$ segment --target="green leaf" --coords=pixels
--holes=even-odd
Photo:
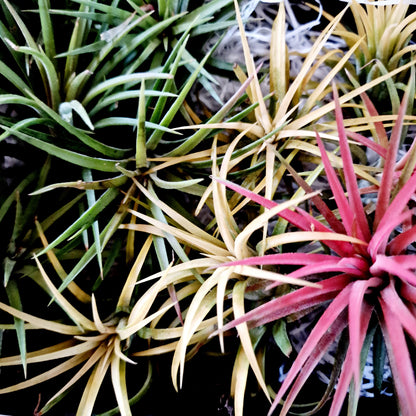
[[[78,3],[87,6],[91,7],[92,10],[96,10],[101,11],[104,17],[106,17],[108,22],[111,23],[108,19],[114,19],[116,18],[122,21],[126,20],[132,13],[124,10],[119,7],[115,7],[104,4],[94,0],[73,0],[74,3]]]
[[[14,256],[16,249],[16,240],[20,235],[21,231],[23,227],[23,212],[21,203],[20,198],[20,193],[16,191],[15,196],[16,208],[15,213],[15,219],[11,238],[9,244],[9,250]]]
[[[227,20],[222,22],[218,21],[217,21],[213,23],[209,23],[201,24],[197,25],[192,31],[192,36],[197,36],[209,33],[216,33],[225,29],[227,29],[238,24],[236,20]],[[227,68],[232,70],[232,65],[228,64]],[[222,63],[225,64],[224,60]]]
[[[100,235],[99,228],[99,224],[96,219],[92,224],[92,228],[95,245],[96,251],[96,255],[99,267],[100,272],[100,276],[103,277],[103,266],[101,250]],[[92,189],[87,189],[86,194],[88,203],[88,207],[91,208],[96,204],[95,191]],[[84,181],[88,182],[92,182],[92,175],[91,170],[87,169],[83,169],[83,177]]]
[[[67,51],[56,55],[56,58],[73,57],[75,57],[84,54],[95,53],[101,50],[108,43],[104,40],[100,40],[93,43],[76,48],[70,49]]]
[[[11,259],[10,257],[6,256],[3,261],[3,267],[4,277],[3,282],[4,280],[4,285],[6,288],[8,284],[13,271],[16,264],[17,263],[16,260]]]
[[[123,30],[117,34],[116,38],[102,47],[94,57],[90,63],[85,71],[77,76],[74,80],[76,88],[72,85],[68,88],[67,95],[67,102],[80,96],[80,94],[84,87],[90,75],[96,73],[97,70],[100,64],[102,64],[108,55],[113,52],[114,48],[118,47],[125,35],[142,21],[146,16],[141,16],[143,17],[136,18],[129,24],[127,26],[123,26]],[[99,79],[96,75],[95,82],[98,82]],[[85,107],[86,103],[85,100],[82,102]],[[130,16],[126,19],[130,21]],[[91,93],[91,89],[87,94]],[[103,76],[107,76],[104,73]]]
[[[36,58],[36,59],[39,64],[43,69],[42,73],[44,74],[44,82],[47,86],[46,92],[48,99],[48,103],[52,109],[57,110],[60,102],[60,93],[59,91],[60,87],[59,78],[53,63],[43,51],[40,51],[36,48],[19,46],[15,45],[7,39],[5,40],[17,51]]]
[[[146,45],[152,47],[151,45],[157,40],[157,45],[159,45],[159,41],[156,37],[159,35],[174,22],[182,16],[180,15],[174,15],[169,18],[160,22],[158,22],[151,26],[143,32],[136,35],[132,35],[132,38],[121,47],[120,50],[115,53],[111,60],[107,61],[96,75],[96,79],[105,79],[116,66],[129,57],[132,53],[137,51],[142,45]],[[135,70],[128,70],[127,73],[131,73]],[[136,62],[134,64],[134,68],[138,67]],[[136,61],[140,58],[136,58],[134,61]]]
[[[7,131],[11,135],[18,137],[21,140],[43,150],[49,154],[63,160],[76,165],[105,172],[118,172],[117,165],[121,161],[117,160],[113,160],[91,157],[65,149],[43,141],[36,138],[0,124],[0,127]]]
[[[128,91],[116,92],[117,93],[107,95],[100,100],[94,108],[89,111],[89,114],[92,115],[96,114],[99,110],[112,105],[121,101],[131,99],[136,99],[140,97],[140,90],[126,90]],[[170,92],[166,92],[151,90],[145,90],[145,96],[147,97],[164,96],[168,98],[173,98],[178,96]]]
[[[17,26],[24,38],[28,46],[34,49],[37,49],[37,44],[33,37],[28,28],[24,23],[15,9],[10,3],[8,0],[3,0],[3,2],[7,7]]]
[[[376,395],[381,395],[382,384],[384,376],[384,371],[386,360],[387,353],[386,348],[380,328],[377,328],[374,336],[373,345],[373,357],[374,379],[374,386]]]
[[[28,226],[31,228],[34,220],[38,212],[37,211],[39,206],[40,200],[40,196],[31,196],[27,205],[25,206],[23,216],[23,228]],[[51,165],[51,158],[47,157],[45,162],[40,171],[36,172],[38,180],[35,186],[36,188],[43,187],[45,183],[49,173]]]
[[[62,206],[61,206],[54,212],[41,222],[41,229],[45,232],[58,220],[71,210],[71,208],[75,206],[80,200],[80,199],[84,197],[85,193],[84,194],[83,192],[78,195]]]
[[[157,177],[158,176],[154,173],[149,175],[150,176],[157,187],[164,189],[183,189],[194,185],[204,180],[202,178],[198,179],[181,180],[177,181],[169,181],[163,180]]]
[[[112,157],[117,158],[121,157],[125,154],[126,150],[117,148],[110,146],[104,144],[94,139],[79,129],[73,126],[69,123],[62,119],[62,118],[59,114],[49,107],[35,96],[30,93],[32,100],[36,103],[38,108],[48,115],[48,116],[71,134],[73,135],[86,145],[108,157]]]
[[[145,84],[142,80],[141,87],[141,92],[139,100],[138,109],[137,124],[136,147],[136,168],[138,169],[149,166],[148,165],[146,153],[146,136],[145,121],[146,117],[145,94],[144,95],[145,88]]]
[[[121,175],[113,178],[98,180],[89,182],[79,181],[65,182],[52,184],[38,189],[29,195],[36,195],[47,192],[57,189],[62,188],[73,188],[85,190],[87,189],[100,190],[122,186],[128,179],[125,175]]]
[[[42,35],[46,56],[53,62],[55,58],[56,53],[55,48],[55,37],[49,12],[50,8],[50,4],[49,0],[39,0],[38,3],[40,19],[41,23]]]
[[[180,21],[177,25],[173,26],[172,30],[174,34],[182,33],[188,29],[189,25],[195,22],[196,17],[201,20],[209,19],[213,18],[214,14],[218,12],[223,8],[232,4],[234,0],[212,0],[205,3],[201,6],[189,13],[183,18]]]
[[[14,323],[17,336],[21,360],[25,377],[27,376],[27,365],[26,358],[27,354],[26,343],[26,335],[24,325],[24,320],[14,317]],[[6,292],[11,306],[16,309],[22,312],[22,305],[18,289],[17,284],[14,280],[10,280],[6,287]]]
[[[0,73],[5,79],[9,81],[25,95],[26,95],[26,91],[30,89],[30,88],[26,82],[20,77],[1,60],[0,61]]]
[[[211,129],[200,129],[195,133],[191,136],[179,146],[170,152],[166,155],[171,157],[176,156],[180,156],[188,153],[210,134]],[[218,112],[207,121],[207,124],[220,122],[227,114],[230,110],[236,103],[247,87],[252,80],[252,77],[248,77],[247,79],[228,101],[222,107]],[[200,64],[203,65],[204,61]]]
[[[179,40],[174,47],[171,53],[168,57],[163,67],[162,72],[169,72],[173,77],[175,76],[179,66],[185,46],[189,38],[188,36],[188,32],[185,32],[183,36]],[[159,123],[164,109],[167,101],[167,95],[162,95],[157,101],[151,116],[150,121],[154,123]],[[164,85],[162,91],[164,94],[168,93],[172,93],[175,89],[174,78],[167,80]],[[161,80],[157,80],[154,85],[154,89],[158,89],[161,82]],[[176,97],[178,97],[176,93]]]
[[[58,237],[45,248],[37,254],[39,256],[46,253],[49,250],[55,247],[63,241],[69,238],[84,227],[88,227],[93,223],[96,218],[108,204],[112,202],[119,194],[119,190],[116,188],[110,188],[90,207],[85,211],[83,215],[79,218],[71,225]]]
[[[109,118],[104,118],[98,121],[95,125],[95,129],[105,128],[111,126],[128,126],[137,127],[137,118],[119,117],[107,117]],[[147,121],[145,121],[145,127],[149,129],[158,130],[171,134],[176,135],[183,135],[179,131],[166,127]]]
[[[71,77],[75,75],[77,68],[79,57],[76,55],[71,55],[72,51],[80,47],[85,39],[87,38],[88,33],[91,26],[91,22],[89,22],[85,19],[78,18],[74,25],[69,44],[67,49],[70,54],[67,58],[65,64],[64,77],[63,81],[63,85],[67,85]],[[88,8],[83,5],[81,5],[79,10],[82,11]],[[48,11],[51,13],[51,10]]]
[[[211,52],[206,55],[196,69],[191,75],[185,85],[184,85],[177,98],[171,106],[161,121],[159,125],[165,126],[169,126],[170,124],[182,105],[186,97],[198,76],[203,67],[210,56]],[[155,149],[162,138],[164,132],[155,131],[148,140],[147,144],[147,148],[151,150]]]
[[[279,319],[273,326],[272,332],[274,340],[281,351],[288,357],[289,357],[293,349],[288,336],[286,326],[286,321]]]
[[[73,125],[73,116],[72,112],[75,111],[89,128],[94,131],[94,126],[91,121],[87,112],[80,102],[76,100],[73,100],[69,102],[64,102],[59,105],[59,113],[64,120],[69,123]]]
[[[146,393],[149,389],[152,381],[153,379],[153,374],[152,365],[150,360],[148,360],[148,373],[146,378],[142,386],[138,392],[130,399],[129,400],[129,405],[132,406],[138,402]],[[103,413],[98,414],[95,416],[114,416],[120,414],[119,408],[117,407],[115,408],[110,410]]]
[[[162,270],[164,270],[169,266],[169,261],[167,256],[166,247],[164,243],[163,238],[154,236],[153,238],[156,251],[158,255],[159,263]],[[184,263],[189,262],[189,258],[184,250],[178,241],[172,234],[164,233],[167,241],[176,254]],[[163,223],[168,224],[165,216],[162,210],[153,202],[149,201],[150,206],[153,217]],[[202,284],[204,280],[198,271],[192,268],[191,271],[197,280]],[[158,198],[151,187],[149,191],[156,198]]]
[[[134,85],[144,80],[149,79],[159,79],[157,78],[166,79],[171,78],[171,74],[166,74],[154,72],[145,72],[141,73],[137,73],[117,76],[109,79],[98,84],[90,90],[84,99],[83,98],[82,105],[85,107],[91,100],[97,96],[106,92],[120,85],[128,84],[132,84]]]
[[[100,235],[100,244],[103,249],[114,234],[123,220],[127,212],[126,208],[129,201],[123,203],[117,212],[113,216]],[[60,287],[58,288],[61,293],[78,275],[89,263],[96,255],[96,248],[94,242],[91,246],[78,262],[67,275],[66,279],[62,282]]]
[[[10,46],[4,39],[9,39],[15,44],[17,43],[15,39],[9,29],[15,26],[12,20],[6,27],[0,20],[0,38],[4,43],[8,49],[15,62],[20,70],[22,75],[24,75],[26,80],[28,80],[26,75],[24,57],[23,55],[18,53],[12,48]],[[4,14],[8,14],[3,3],[3,8]]]
[[[14,203],[16,196],[17,193],[21,193],[36,177],[38,173],[39,172],[33,171],[19,183],[16,187],[6,199],[1,202],[0,207],[0,222],[2,221],[5,216],[8,212],[12,204]]]

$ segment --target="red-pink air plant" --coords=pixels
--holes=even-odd
[[[299,266],[287,276],[299,278],[313,278],[320,284],[320,288],[302,287],[267,302],[225,325],[221,331],[226,331],[246,321],[250,329],[320,305],[327,307],[313,328],[293,363],[274,400],[269,412],[270,416],[285,398],[279,415],[286,415],[304,384],[324,355],[344,331],[348,331],[349,343],[329,412],[329,416],[339,415],[348,390],[356,400],[359,394],[361,379],[360,361],[364,343],[372,319],[377,321],[382,331],[392,372],[398,404],[403,416],[416,416],[416,384],[414,370],[407,343],[407,337],[416,342],[416,256],[408,248],[416,239],[416,226],[410,225],[414,212],[409,203],[416,190],[416,173],[412,176],[393,197],[395,164],[403,120],[405,105],[404,99],[389,141],[387,150],[383,152],[385,166],[378,191],[375,212],[368,215],[362,201],[348,143],[337,93],[334,89],[335,111],[344,176],[345,190],[331,164],[318,133],[317,140],[326,174],[339,214],[339,219],[328,215],[328,209],[317,208],[326,219],[327,225],[300,208],[282,211],[279,215],[301,231],[312,231],[329,250],[330,254],[294,252],[290,253],[267,254],[228,263],[222,266],[251,265],[282,265]],[[267,208],[272,208],[278,204],[228,181],[216,179],[231,189]],[[338,240],[323,240],[322,232],[345,235],[359,239],[360,243]],[[408,225],[401,233],[397,232],[398,227],[404,224]]]

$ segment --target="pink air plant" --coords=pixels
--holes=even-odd
[[[288,253],[268,254],[227,263],[222,266],[257,265],[298,266],[287,276],[316,280],[321,288],[302,287],[267,302],[225,325],[221,331],[225,331],[245,322],[252,328],[322,305],[326,308],[313,328],[293,363],[274,400],[269,412],[270,416],[284,399],[279,415],[286,415],[304,384],[324,355],[338,339],[343,331],[347,331],[349,343],[332,400],[329,416],[339,415],[348,391],[357,404],[361,381],[361,354],[372,321],[378,322],[383,335],[393,376],[398,403],[403,416],[416,416],[416,386],[414,370],[407,344],[408,338],[416,342],[416,255],[407,249],[416,239],[416,226],[411,225],[414,212],[409,203],[416,190],[416,173],[393,195],[395,180],[396,159],[403,119],[405,103],[404,98],[397,120],[386,149],[379,145],[374,145],[386,161],[378,190],[375,212],[368,214],[363,205],[344,126],[342,113],[337,93],[334,89],[335,111],[344,176],[344,188],[330,162],[319,135],[316,136],[328,182],[338,209],[339,219],[327,215],[328,210],[322,210],[315,204],[326,221],[322,222],[300,208],[282,211],[279,215],[301,231],[312,232],[311,240],[321,241],[329,250],[329,254],[311,253]],[[228,181],[216,179],[232,190],[267,208],[271,208],[278,204]],[[397,231],[402,225],[402,232]]]

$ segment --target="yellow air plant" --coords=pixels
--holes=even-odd
[[[332,18],[313,43],[309,51],[303,59],[303,64],[293,79],[288,75],[290,65],[285,26],[286,16],[284,2],[280,2],[277,15],[272,30],[270,49],[270,66],[267,70],[270,83],[270,95],[263,96],[259,74],[260,68],[255,65],[245,33],[237,1],[235,1],[236,16],[239,26],[247,73],[236,64],[235,74],[246,90],[249,107],[221,122],[212,122],[184,127],[179,129],[225,129],[245,132],[246,138],[242,143],[251,142],[243,148],[236,149],[236,157],[241,149],[257,149],[250,153],[249,171],[256,179],[250,181],[252,186],[261,186],[258,178],[263,178],[266,185],[266,197],[272,199],[279,183],[276,178],[281,176],[285,171],[284,167],[279,170],[276,154],[288,151],[291,160],[304,151],[319,155],[319,150],[314,143],[316,130],[321,131],[326,128],[325,123],[332,118],[330,114],[334,109],[334,104],[330,96],[332,83],[340,79],[339,75],[348,65],[349,61],[362,43],[363,39],[358,37],[346,52],[336,49],[327,51],[326,46],[331,37],[340,26],[341,20],[348,6],[338,15]],[[345,105],[364,92],[390,79],[396,75],[409,69],[416,62],[413,60],[400,67],[392,69],[349,91],[346,83],[341,85],[347,92],[339,97],[341,105]],[[322,68],[324,75],[316,82],[314,76]],[[235,168],[240,169],[242,178],[246,176],[241,164]],[[361,129],[370,129],[372,125],[364,124]],[[333,139],[335,135],[322,135],[329,139]],[[242,185],[251,189],[248,183]]]
[[[349,27],[339,24],[334,34],[342,38],[346,43],[349,49],[354,48],[354,53],[355,62],[349,64],[347,68],[355,82],[354,88],[357,82],[362,85],[402,66],[412,60],[416,49],[416,45],[411,40],[416,27],[416,12],[409,13],[409,1],[380,1],[376,0],[364,2],[353,0],[349,1],[355,27]],[[371,90],[371,98],[381,105],[386,98],[390,98],[393,113],[397,113],[400,103],[398,92],[409,81],[409,70],[407,69],[385,81],[386,85],[376,87]],[[325,14],[328,19],[333,19],[329,15]],[[358,41],[359,47],[355,47]]]
[[[122,228],[159,237],[163,237],[179,257],[177,263],[165,270],[140,280],[139,284],[155,281],[149,290],[165,292],[174,285],[176,298],[181,308],[182,322],[178,314],[169,315],[162,310],[168,312],[173,300],[168,298],[159,308],[159,314],[148,326],[139,332],[142,337],[149,340],[149,348],[132,354],[132,356],[150,356],[174,352],[172,362],[172,378],[175,389],[181,387],[183,382],[185,361],[193,356],[209,339],[209,335],[215,330],[222,327],[225,319],[232,314],[236,317],[244,313],[244,294],[246,286],[249,293],[258,290],[266,282],[274,281],[278,285],[317,286],[313,283],[302,280],[288,280],[276,271],[247,266],[234,268],[219,267],[232,259],[243,259],[256,254],[256,245],[262,241],[257,241],[256,231],[263,228],[266,223],[282,209],[292,207],[309,198],[308,194],[283,203],[277,210],[270,210],[252,219],[242,226],[236,218],[246,215],[243,208],[248,200],[231,207],[227,199],[225,186],[216,181],[209,185],[201,201],[200,207],[206,202],[208,207],[212,207],[213,222],[207,229],[212,229],[216,225],[214,232],[210,233],[190,221],[159,199],[150,182],[147,189],[134,179],[138,188],[148,201],[148,206],[153,216],[138,211],[130,210],[141,222],[120,225]],[[236,363],[238,382],[233,381],[232,394],[236,399],[237,414],[241,414],[249,363],[267,398],[268,391],[251,342],[251,335],[246,325],[236,328],[245,351],[239,353]],[[239,160],[232,160],[233,151],[245,134],[243,131],[229,146],[222,160],[221,169],[217,167],[216,142],[214,141],[212,156],[212,172],[214,177],[225,178]],[[220,335],[219,340],[221,351],[225,349],[224,338]],[[164,275],[165,281],[161,285],[160,280]],[[163,299],[163,292],[157,299]]]
[[[165,308],[148,316],[150,308],[159,292],[158,288],[164,284],[165,278],[163,273],[157,286],[150,290],[135,303],[132,301],[134,288],[144,262],[151,246],[151,237],[147,237],[132,267],[119,297],[116,309],[109,318],[101,320],[94,294],[91,298],[92,319],[79,312],[59,291],[53,284],[36,255],[35,260],[51,297],[68,316],[72,324],[57,322],[37,317],[0,302],[0,309],[25,323],[26,329],[55,332],[68,339],[60,343],[27,353],[26,360],[27,364],[37,363],[52,364],[50,369],[17,384],[0,389],[0,394],[10,393],[33,386],[69,372],[74,368],[81,366],[65,385],[43,405],[38,414],[44,414],[63,398],[67,391],[85,375],[90,373],[78,406],[77,416],[88,416],[92,414],[97,397],[107,373],[111,373],[111,379],[119,414],[126,416],[131,415],[130,405],[139,399],[147,389],[150,382],[151,370],[149,366],[144,369],[126,355],[130,345],[131,337],[143,327],[156,318],[158,314],[164,313]],[[126,364],[140,367],[140,371],[146,375],[143,388],[129,400],[126,383]],[[0,358],[0,367],[22,365],[22,359],[20,355]],[[2,324],[0,328],[9,330],[11,325]],[[172,307],[172,303],[166,307]]]

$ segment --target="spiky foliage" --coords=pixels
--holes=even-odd
[[[412,36],[416,23],[416,12],[412,11],[408,2],[385,2],[371,1],[361,4],[357,0],[352,0],[350,6],[350,11],[353,17],[349,26],[344,25],[340,23],[334,33],[345,41],[349,49],[358,43],[353,55],[354,60],[347,65],[349,76],[355,87],[357,83],[362,85],[407,63],[414,57],[415,46],[412,42]],[[375,105],[384,111],[397,113],[400,103],[400,92],[408,82],[410,74],[409,68],[400,73],[389,78],[385,83],[371,89],[370,95]]]
[[[240,215],[244,204],[231,209],[227,202],[224,186],[213,182],[211,191],[213,196],[206,202],[212,209],[216,223],[211,224],[209,228],[216,232],[213,235],[193,223],[159,199],[153,189],[146,190],[142,185],[137,184],[148,201],[148,213],[142,213],[137,210],[129,211],[143,222],[136,224],[126,224],[121,227],[134,231],[150,233],[156,237],[154,243],[157,251],[166,250],[162,237],[176,254],[179,263],[166,270],[166,285],[160,286],[159,280],[164,271],[148,277],[141,282],[156,280],[151,289],[158,287],[159,292],[169,290],[169,286],[175,286],[175,297],[182,304],[191,297],[190,305],[173,318],[168,328],[162,327],[161,316],[154,320],[148,329],[142,331],[142,336],[158,341],[179,339],[166,343],[132,355],[137,356],[145,356],[175,351],[172,366],[172,377],[176,388],[178,370],[182,386],[185,359],[207,341],[209,335],[215,327],[221,327],[224,318],[236,309],[240,311],[244,303],[244,298],[240,296],[233,301],[232,307],[225,307],[229,296],[242,288],[252,279],[272,280],[284,284],[310,285],[300,280],[287,280],[279,274],[264,270],[260,271],[254,268],[244,268],[240,271],[225,269],[211,270],[232,259],[241,259],[252,255],[253,251],[249,242],[257,230],[262,228],[270,217],[269,213],[249,221],[241,233],[234,218],[238,212]],[[230,159],[238,139],[226,150],[221,171],[217,171],[217,165],[213,164],[213,173],[224,178],[233,166]],[[306,198],[305,197],[288,201],[285,206],[290,207]],[[239,335],[247,339],[249,333],[243,330]],[[216,307],[216,317],[212,318],[209,314]],[[220,340],[221,350],[225,349],[222,336]],[[250,362],[255,367],[255,358],[251,355]],[[160,306],[160,310],[167,306],[169,302]],[[216,160],[215,147],[212,157]],[[193,350],[188,347],[197,343]],[[260,382],[260,373],[256,372]],[[263,389],[267,391],[264,384]]]
[[[7,143],[8,155],[24,160],[21,182],[15,179],[2,202],[0,221],[11,240],[2,245],[4,277],[9,302],[14,309],[29,311],[31,306],[22,302],[19,293],[30,286],[28,276],[53,298],[31,256],[36,250],[41,261],[50,261],[60,278],[59,292],[69,289],[75,296],[80,309],[91,302],[92,292],[96,294],[114,264],[132,266],[141,242],[132,234],[115,236],[118,225],[122,222],[137,190],[131,179],[150,180],[160,188],[191,191],[201,179],[193,177],[179,178],[176,169],[182,163],[192,161],[193,157],[168,161],[154,157],[172,150],[179,134],[170,129],[171,123],[190,123],[195,114],[187,108],[185,100],[191,87],[198,81],[209,89],[210,75],[203,67],[209,56],[191,55],[192,43],[200,36],[205,36],[229,26],[234,19],[227,9],[231,0],[218,0],[196,7],[180,2],[156,2],[152,5],[131,2],[106,4],[94,1],[66,2],[62,9],[52,10],[48,1],[38,2],[36,10],[19,10],[14,2],[5,0],[2,4],[0,61],[2,82],[0,103],[8,109],[1,117],[1,141]],[[15,325],[22,362],[26,374],[27,341],[25,320],[15,316]],[[29,164],[23,156],[32,147],[40,150]],[[73,280],[83,273],[82,289]],[[49,156],[43,169],[42,153]],[[168,173],[160,173],[166,166],[170,168]],[[90,267],[95,257],[98,267]],[[170,140],[164,140],[165,133],[170,133]],[[34,169],[24,178],[28,168]],[[29,204],[27,192],[32,192]],[[217,22],[209,22],[215,15]]]
[[[287,414],[300,390],[326,351],[341,339],[349,344],[345,352],[337,357],[334,372],[337,383],[329,415],[339,414],[348,390],[350,395],[350,413],[355,414],[358,401],[361,377],[361,362],[365,358],[376,327],[380,327],[387,350],[400,411],[404,415],[412,415],[416,409],[415,380],[407,339],[415,339],[414,326],[414,266],[415,256],[410,246],[414,242],[415,229],[412,223],[413,211],[411,204],[416,188],[416,175],[412,174],[409,180],[399,189],[394,187],[394,169],[406,102],[404,97],[399,116],[386,149],[386,163],[380,183],[374,210],[370,210],[362,202],[337,95],[335,94],[336,113],[345,189],[330,162],[319,135],[317,141],[321,151],[323,164],[332,195],[336,202],[339,218],[322,208],[322,199],[315,206],[325,220],[319,220],[300,208],[293,211],[285,211],[277,214],[300,230],[267,238],[264,247],[266,251],[279,247],[281,252],[230,263],[226,266],[258,265],[297,266],[288,276],[307,279],[319,284],[320,288],[300,288],[263,304],[223,327],[221,332],[245,322],[249,328],[257,327],[287,316],[323,306],[321,314],[291,367],[275,398],[270,415],[286,395],[280,415]],[[320,252],[285,252],[285,244],[303,241],[318,241],[328,250]],[[270,209],[274,209],[278,204],[230,183],[224,182],[232,189]],[[331,386],[317,408],[329,397]],[[243,348],[252,349],[251,345],[245,344]],[[345,241],[346,236],[356,241]]]
[[[0,389],[0,394],[13,392],[36,385],[40,383],[69,372],[74,368],[81,366],[78,370],[59,391],[44,404],[37,414],[45,414],[64,397],[68,390],[86,374],[90,374],[78,406],[77,415],[91,415],[100,389],[107,372],[111,372],[111,379],[119,412],[123,415],[131,415],[130,405],[135,403],[145,392],[150,381],[151,369],[143,387],[136,395],[129,400],[126,382],[126,364],[137,364],[125,355],[130,345],[130,337],[149,321],[155,318],[153,314],[144,319],[154,299],[143,297],[137,304],[131,304],[134,286],[151,244],[149,238],[145,243],[128,276],[118,299],[116,308],[107,319],[101,320],[94,295],[90,298],[92,319],[84,315],[60,293],[49,278],[39,260],[35,258],[43,280],[51,297],[62,309],[73,324],[57,322],[26,313],[0,302],[0,308],[16,318],[24,322],[27,329],[49,331],[59,334],[68,339],[54,345],[49,345],[39,350],[29,352],[25,358],[23,365],[34,363],[53,363],[50,369],[17,384]],[[22,365],[22,355],[0,358],[0,366]],[[57,258],[52,258],[58,272],[61,266]],[[126,313],[131,310],[131,315]],[[53,364],[58,361],[58,365]]]
[[[331,20],[306,55],[299,74],[291,80],[285,34],[285,8],[281,2],[273,29],[270,68],[256,68],[249,49],[237,1],[234,5],[242,39],[246,68],[235,68],[242,87],[206,121],[188,105],[188,94],[195,82],[200,82],[218,99],[208,84],[213,80],[205,67],[211,55],[201,56],[193,47],[199,35],[227,27],[235,16],[228,0],[213,0],[186,14],[193,2],[113,2],[109,5],[89,0],[66,2],[66,9],[50,10],[48,1],[39,1],[36,12],[19,11],[10,0],[3,1],[1,73],[9,80],[2,85],[0,100],[12,110],[1,117],[2,140],[10,136],[49,155],[38,180],[34,172],[8,192],[0,213],[0,224],[11,220],[4,264],[7,295],[0,307],[10,318],[1,328],[16,331],[21,356],[0,358],[0,365],[22,365],[25,373],[36,361],[45,364],[47,369],[17,385],[0,389],[4,393],[35,385],[49,376],[72,377],[43,407],[42,413],[53,407],[89,371],[78,414],[91,414],[109,367],[118,409],[107,413],[131,414],[125,376],[128,363],[146,377],[145,390],[151,374],[142,370],[142,357],[173,352],[172,377],[175,388],[182,384],[186,360],[211,340],[213,331],[220,330],[219,345],[225,351],[224,331],[236,324],[241,346],[236,354],[231,389],[237,415],[241,415],[250,366],[267,397],[270,391],[263,378],[266,340],[270,333],[262,326],[250,328],[246,308],[273,308],[280,301],[289,303],[298,293],[309,301],[291,306],[282,316],[331,300],[339,312],[332,325],[326,313],[316,329],[334,328],[334,338],[319,337],[315,331],[305,346],[316,345],[324,351],[349,324],[351,341],[347,356],[353,370],[342,370],[333,411],[341,403],[350,379],[355,381],[352,397],[356,398],[359,375],[357,356],[371,343],[371,331],[388,306],[382,303],[388,287],[410,276],[404,272],[389,283],[380,268],[395,256],[400,260],[413,231],[386,238],[386,215],[402,210],[399,202],[413,182],[414,150],[392,168],[398,133],[405,117],[402,105],[400,115],[379,116],[364,93],[413,66],[413,61],[384,73],[332,102],[329,97],[331,83],[361,45],[359,39],[348,51],[325,51],[325,44],[341,23],[342,14]],[[361,165],[352,165],[344,136],[340,140],[343,155],[325,154],[320,138],[337,143],[341,134],[340,107],[361,96],[365,104],[354,104],[365,116],[344,119],[350,140],[373,149],[381,156],[380,167],[367,167],[359,149]],[[328,252],[275,255],[273,265],[258,267],[255,259],[268,259],[269,250],[291,243],[301,246],[308,240],[320,240]],[[371,183],[367,191],[378,192],[380,200],[374,234],[365,231],[373,215],[360,207],[355,175]],[[42,306],[25,303],[18,294],[30,284],[29,276],[60,309],[55,321]],[[312,188],[325,169],[339,209],[333,212]],[[43,340],[46,349],[32,351],[25,334],[36,327],[44,333],[57,332],[65,342]],[[286,354],[291,350],[283,321],[273,323],[273,339]],[[380,318],[391,355],[403,347],[393,340],[391,320]],[[345,164],[348,198],[344,197],[328,159],[337,167]],[[228,201],[226,178],[241,179],[243,188]],[[296,207],[311,198],[322,217],[315,218]],[[399,388],[410,374],[391,358]],[[275,207],[269,200],[299,186],[287,202]],[[324,263],[330,273],[343,275],[310,281],[311,269],[319,277]],[[70,37],[56,38],[56,22],[65,22]],[[397,124],[389,144],[382,122]],[[270,78],[270,95],[262,95],[262,73]],[[285,411],[304,379],[302,373],[289,397]],[[301,353],[289,376],[295,378],[305,351]],[[19,197],[22,190],[31,190],[33,204]],[[319,358],[316,354],[305,363],[311,372]],[[269,237],[270,219],[278,214],[280,218]],[[322,68],[328,71],[319,83],[312,78]],[[281,273],[285,266],[304,266],[292,273]],[[46,366],[50,358],[62,360],[55,369]],[[338,134],[331,120],[331,112],[336,107]],[[381,173],[381,165],[388,166],[381,182],[372,173]],[[412,393],[405,389],[400,401],[413,400]],[[373,143],[360,134],[368,130],[375,134]],[[249,204],[250,197],[264,204],[260,209]],[[361,295],[349,307],[350,292]],[[406,331],[411,318],[406,317],[397,328],[402,324]],[[305,162],[319,163],[311,172]],[[408,288],[400,296],[412,298]],[[332,70],[325,65],[333,61],[338,58]],[[264,189],[266,199],[255,196]],[[365,272],[378,274],[365,280]],[[237,320],[224,326],[231,315]],[[296,172],[295,164],[308,170]],[[372,243],[376,254],[367,251]]]
[[[206,129],[219,128],[233,129],[244,133],[247,137],[236,150],[236,157],[242,153],[247,153],[247,160],[239,164],[241,171],[233,174],[246,178],[243,185],[250,189],[266,185],[266,197],[272,198],[285,171],[283,166],[280,171],[275,168],[278,163],[276,154],[291,150],[291,159],[297,158],[303,150],[319,155],[319,150],[313,143],[315,129],[322,131],[323,137],[328,138],[326,125],[334,108],[334,103],[329,98],[332,82],[337,81],[341,85],[340,74],[344,74],[350,59],[360,46],[359,39],[345,51],[334,49],[327,51],[325,46],[339,25],[347,8],[329,22],[312,44],[310,50],[305,54],[301,67],[293,77],[290,76],[290,52],[287,45],[285,23],[286,18],[284,2],[280,2],[271,33],[270,65],[264,69],[256,66],[246,36],[238,5],[235,0],[236,11],[244,54],[245,69],[235,66],[235,73],[242,85],[247,85],[247,100],[249,104],[236,114],[231,113],[226,122],[218,123],[216,118],[210,119],[208,123],[198,125],[192,128]],[[373,88],[414,65],[414,60],[402,66],[374,77],[349,91],[347,86],[341,88],[348,91],[340,96],[340,101],[343,106],[364,92]],[[369,125],[362,119],[352,118],[346,122],[361,124],[360,128],[364,129]],[[270,94],[265,96],[263,92],[268,79]],[[188,148],[180,146],[172,154],[179,154]],[[258,150],[252,157],[250,152],[255,146]]]

